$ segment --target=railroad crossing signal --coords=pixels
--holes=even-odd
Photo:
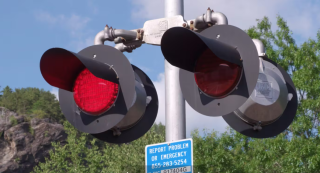
[[[91,134],[95,137],[104,141],[114,143],[125,143],[137,139],[147,132],[155,121],[158,110],[158,97],[153,83],[143,71],[129,62],[122,52],[131,52],[142,45],[143,43],[160,46],[165,59],[172,65],[179,68],[179,83],[184,98],[191,107],[201,114],[214,117],[222,116],[229,125],[239,132],[250,137],[261,138],[276,136],[287,128],[293,120],[297,109],[297,96],[295,87],[290,77],[281,67],[266,56],[262,42],[251,38],[242,30],[234,26],[228,25],[227,18],[221,13],[213,11],[209,8],[205,14],[186,22],[181,15],[146,21],[143,28],[132,30],[115,29],[106,25],[104,29],[97,34],[93,45],[75,53],[59,48],[50,49],[43,54],[40,64],[41,73],[46,81],[51,85],[59,88],[59,98],[60,106],[67,120],[79,130]],[[176,107],[170,107],[177,109],[179,119],[172,116],[166,117],[181,127],[184,119],[180,113],[184,111],[184,106],[177,104]],[[115,48],[103,45],[105,41],[114,41],[116,44]],[[171,124],[170,129],[176,134],[183,134],[175,130]],[[165,90],[170,90],[169,83]],[[178,99],[173,104],[182,101]],[[175,100],[174,96],[169,98]],[[174,86],[178,83],[173,82]]]
[[[61,48],[53,48],[46,51],[43,55],[40,62],[40,70],[45,80],[51,85],[59,88],[59,99],[61,110],[68,121],[80,131],[88,133],[101,140],[112,143],[127,143],[139,138],[148,131],[153,124],[156,118],[158,109],[158,97],[154,86],[152,82],[144,72],[137,67],[130,64],[128,60],[123,53],[112,47],[105,45],[96,45],[83,49],[77,54]]]
[[[198,112],[204,115],[211,116],[222,116],[230,126],[239,132],[250,137],[261,138],[276,136],[287,128],[293,120],[297,109],[297,97],[295,88],[288,74],[278,65],[270,60],[264,55],[258,54],[257,47],[263,45],[259,40],[253,40],[243,31],[236,27],[228,25],[222,25],[218,26],[213,26],[198,33],[182,27],[175,27],[167,30],[164,34],[161,41],[161,49],[164,56],[167,61],[180,69],[179,73],[180,85],[184,97],[190,106]]]

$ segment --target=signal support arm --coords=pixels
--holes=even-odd
[[[113,41],[115,44],[115,48],[122,52],[127,52],[131,53],[135,49],[139,47],[144,43],[154,45],[160,46],[162,36],[167,29],[174,27],[183,27],[191,30],[196,32],[200,32],[214,25],[228,25],[228,21],[226,16],[222,13],[218,12],[215,12],[209,8],[208,8],[205,14],[201,15],[195,19],[185,21],[181,15],[178,15],[173,17],[163,18],[151,20],[145,22],[143,28],[131,30],[115,29],[106,25],[104,29],[97,34],[94,41],[94,45],[102,45],[106,41]],[[260,40],[254,39],[253,40],[258,52],[260,57],[266,57],[264,50],[264,45]]]
[[[104,44],[105,41],[114,41],[115,45],[115,48],[123,52],[131,52],[135,49],[139,47],[144,43],[154,45],[160,45],[162,36],[167,29],[174,27],[182,27],[187,28],[196,32],[199,32],[213,25],[227,25],[228,23],[226,16],[222,13],[218,12],[215,12],[208,7],[206,13],[194,19],[186,21],[180,15],[172,17],[158,19],[146,21],[143,28],[131,30],[115,29],[106,25],[105,28],[96,35],[94,42],[95,45],[99,45]]]

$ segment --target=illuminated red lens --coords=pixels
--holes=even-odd
[[[195,69],[195,80],[200,90],[210,96],[217,97],[222,97],[226,95],[234,89],[238,83],[239,79],[240,79],[241,73],[242,68],[235,64],[223,60],[219,58],[213,53],[208,49],[204,51],[197,61]]]
[[[92,115],[99,115],[104,112],[108,110],[114,103],[117,97],[118,93],[118,84],[113,83],[109,81],[99,78],[93,75],[88,69],[84,69],[78,76],[75,81],[73,89],[74,93],[74,100],[81,110]]]

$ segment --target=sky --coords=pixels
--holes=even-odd
[[[39,65],[42,54],[47,50],[54,47],[64,48],[74,52],[78,52],[86,47],[93,45],[93,40],[96,34],[103,29],[106,24],[114,28],[128,30],[142,28],[145,21],[164,17],[164,0],[119,0],[115,1],[97,0],[59,0],[51,1],[47,0],[37,1],[33,0],[23,1],[16,1],[0,0],[0,87],[9,86],[13,88],[38,87],[56,94],[59,90],[46,83],[41,74]],[[280,15],[286,20],[296,42],[300,44],[310,38],[315,40],[317,31],[320,27],[320,2],[315,0],[204,0],[184,0],[184,16],[186,20],[193,19],[204,13],[208,7],[227,16],[229,25],[237,26],[242,29],[247,29],[252,26],[256,25],[256,19],[261,19],[265,16],[269,17],[272,24],[272,30],[276,31],[276,16]],[[158,116],[156,121],[165,124],[164,87],[164,58],[159,46],[145,44],[131,53],[124,53],[131,63],[142,69],[151,79],[156,87],[160,102]],[[228,126],[221,117],[208,117],[195,112],[186,102],[187,130],[187,137],[190,137],[190,132],[195,129],[206,129],[224,132]],[[112,42],[105,43],[114,46]]]

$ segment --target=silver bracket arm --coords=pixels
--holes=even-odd
[[[205,14],[202,15],[196,18],[192,23],[194,24],[193,28],[197,30],[202,30],[212,26],[213,25],[228,25],[228,21],[226,16],[222,13],[218,12],[215,12],[209,8],[208,8]]]
[[[227,25],[228,23],[226,16],[223,13],[215,12],[209,8],[206,13],[202,15],[195,19],[187,21],[180,15],[170,17],[151,20],[145,22],[143,28],[131,30],[115,29],[106,25],[106,27],[96,35],[94,42],[95,45],[99,45],[104,44],[105,41],[113,41],[116,43],[115,48],[122,52],[131,52],[145,43],[153,45],[161,45],[161,39],[164,33],[169,29],[173,27],[183,27],[194,31],[199,32],[213,25]]]
[[[137,31],[132,30],[114,29],[113,28],[106,25],[104,29],[104,30],[101,31],[96,35],[94,43],[95,45],[99,45],[104,44],[105,41],[113,41],[117,38],[120,37],[122,40],[127,41],[131,41],[137,39],[138,35]]]
[[[266,52],[265,47],[262,41],[257,39],[252,39],[252,40],[254,43],[258,53],[258,56],[264,59],[267,58],[268,58]]]

